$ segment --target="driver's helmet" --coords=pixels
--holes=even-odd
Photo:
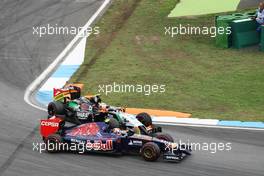
[[[101,99],[99,95],[96,95],[92,97],[91,96],[90,100],[92,103],[97,104],[101,103]]]
[[[104,103],[100,103],[99,108],[101,112],[107,112],[108,108],[108,105]]]

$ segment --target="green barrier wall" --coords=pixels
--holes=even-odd
[[[230,27],[232,21],[245,18],[243,15],[239,16],[241,15],[234,16],[236,15],[228,15],[224,16],[218,16],[216,19],[216,26],[217,28],[222,27],[226,29],[226,28]],[[223,48],[227,48],[231,47],[232,43],[231,35],[225,34],[217,34],[216,39],[216,46]]]
[[[217,16],[216,18],[216,22],[215,22],[216,27],[222,27],[226,28],[231,26],[231,23],[235,20],[247,19],[252,17],[255,16],[255,12],[248,12],[244,13],[236,13],[228,15],[221,16]],[[216,37],[216,46],[222,48],[228,48],[232,46],[232,37],[231,35],[223,34],[218,34]]]
[[[241,48],[249,46],[258,44],[260,41],[260,34],[256,31],[257,27],[257,25],[256,21],[252,20],[236,20],[231,23],[232,31],[232,43],[233,47],[238,49]]]

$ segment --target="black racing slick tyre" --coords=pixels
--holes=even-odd
[[[60,151],[62,147],[63,141],[62,137],[58,134],[51,134],[53,135],[49,135],[45,140],[46,147],[46,151],[50,153],[56,153]]]
[[[156,138],[169,142],[174,142],[174,140],[171,135],[163,133],[157,133],[156,136]]]
[[[160,156],[160,152],[161,154],[159,146],[156,143],[152,142],[148,142],[144,144],[141,150],[141,154],[144,159],[144,160],[153,162],[157,160]]]
[[[65,115],[65,111],[64,104],[61,102],[57,102],[55,101],[48,104],[48,106],[47,111],[48,109],[48,113],[50,116],[57,115]]]
[[[151,125],[152,125],[152,121],[151,117],[148,113],[142,112],[144,113],[139,113],[136,117],[141,123],[147,127]]]

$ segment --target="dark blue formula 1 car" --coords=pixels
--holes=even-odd
[[[88,152],[117,153],[123,154],[124,153],[136,153],[140,154],[147,161],[157,161],[162,154],[164,160],[171,161],[179,162],[186,156],[191,154],[191,148],[184,145],[180,146],[176,143],[163,140],[153,137],[147,135],[137,134],[131,129],[125,130],[121,130],[117,128],[109,128],[110,125],[104,122],[95,122],[72,126],[73,127],[66,127],[63,125],[64,121],[57,117],[46,119],[47,120],[41,120],[40,128],[40,132],[46,145],[46,150],[51,153],[58,152],[64,150],[76,151],[80,153]]]

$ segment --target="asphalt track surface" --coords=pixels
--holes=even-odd
[[[189,140],[192,142],[232,142],[232,150],[213,154],[208,151],[194,151],[192,156],[178,164],[160,161],[153,163],[145,162],[138,156],[116,156],[94,155],[80,155],[69,153],[54,154],[40,153],[33,151],[33,142],[41,142],[38,132],[38,120],[45,117],[46,113],[35,109],[26,104],[23,99],[25,89],[53,60],[65,47],[74,36],[47,36],[40,38],[32,34],[33,31],[32,26],[40,26],[48,23],[69,26],[82,26],[100,6],[103,1],[97,1],[87,0],[83,1],[65,0],[25,0],[21,1],[9,0],[1,0],[0,5],[0,94],[1,99],[0,104],[0,175],[8,175],[12,176],[17,175],[59,175],[84,175],[89,176],[102,175],[145,175],[160,175],[221,176],[219,175],[232,176],[236,175],[245,176],[251,175],[258,176],[262,176],[264,172],[264,142],[263,140],[264,132],[258,131],[248,131],[225,129],[220,129],[189,127],[164,127],[166,132],[170,133],[176,139]]]

